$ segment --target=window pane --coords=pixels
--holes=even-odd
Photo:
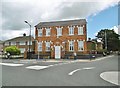
[[[74,27],[69,27],[69,35],[74,35]]]
[[[21,45],[25,45],[25,42],[24,41],[20,41],[19,44]]]
[[[61,36],[62,34],[62,28],[57,28],[57,36]]]
[[[50,28],[47,28],[46,31],[46,36],[50,36]]]
[[[83,31],[83,27],[78,27],[78,35],[83,35],[84,34]]]
[[[42,42],[39,42],[38,45],[38,51],[42,51]]]
[[[11,45],[16,45],[16,42],[11,42]]]
[[[20,48],[21,53],[24,53],[25,52],[25,48]]]
[[[83,51],[84,49],[84,42],[83,41],[79,41],[78,44],[78,49],[79,51]]]
[[[50,42],[46,42],[46,51],[50,51]]]
[[[69,44],[69,50],[72,51],[74,50],[74,41],[70,41]]]
[[[38,29],[38,36],[42,36],[42,29]]]

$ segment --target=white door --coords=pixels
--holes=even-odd
[[[61,57],[61,50],[60,46],[55,46],[55,59],[60,59]]]

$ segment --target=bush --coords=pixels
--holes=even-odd
[[[6,47],[5,50],[7,53],[10,53],[10,55],[20,55],[20,50],[15,46],[8,46],[10,47]]]
[[[96,50],[98,54],[103,54],[103,52],[107,53],[107,50],[105,49],[98,49],[100,50]]]

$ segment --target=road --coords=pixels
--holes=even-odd
[[[83,62],[78,61],[68,62],[39,62],[41,61],[34,63],[21,63],[24,65],[18,66],[8,66],[2,65],[2,77],[3,77],[2,81],[2,85],[5,86],[116,86],[116,85],[107,81],[103,80],[100,76],[101,73],[111,71],[118,71],[118,56],[111,56],[104,59],[95,61]],[[32,68],[28,66],[37,66]],[[42,67],[43,67],[42,69],[38,69]],[[45,66],[47,68],[44,68]]]

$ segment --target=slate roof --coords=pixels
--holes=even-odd
[[[74,25],[72,26],[78,25],[82,25],[87,23],[86,20],[87,19],[80,19],[78,20],[70,20],[64,21],[60,21],[46,22],[41,22],[34,27],[38,27],[36,28],[46,27],[59,26],[67,26]]]
[[[19,36],[21,37],[17,37],[4,41],[7,42],[14,42],[25,41],[29,41],[30,36],[29,38],[29,36]],[[34,39],[32,36],[31,38],[32,42]]]

